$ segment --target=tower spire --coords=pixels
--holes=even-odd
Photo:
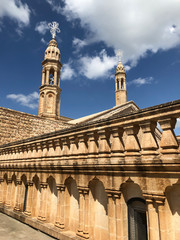
[[[126,81],[126,73],[123,65],[121,61],[122,55],[122,51],[120,50],[118,50],[116,55],[117,55],[119,61],[116,69],[115,78],[115,91],[116,101],[116,105],[120,105],[125,103],[127,102],[127,98]]]
[[[47,25],[50,27],[50,31],[52,35],[52,40],[50,41],[48,46],[45,52],[44,60],[42,62],[42,83],[40,88],[39,107],[38,115],[44,117],[52,119],[58,119],[60,116],[60,95],[61,91],[60,86],[60,74],[62,65],[60,61],[61,56],[58,47],[56,40],[55,41],[56,32],[60,32],[60,29],[58,27],[59,23],[53,22]]]

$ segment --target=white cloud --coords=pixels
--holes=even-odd
[[[41,38],[41,42],[46,45],[49,43],[43,38]]]
[[[145,56],[147,50],[151,50],[152,52],[156,52],[160,49],[165,50],[175,47],[180,43],[180,0],[153,0],[149,1],[139,0],[116,0],[110,1],[98,0],[63,0],[64,6],[56,5],[59,1],[47,0],[51,6],[53,10],[65,15],[68,20],[80,19],[81,26],[85,28],[89,32],[94,33],[94,37],[98,41],[104,41],[108,46],[112,47],[116,50],[120,48],[124,53],[124,59],[126,63],[129,59],[131,62],[131,66],[135,65],[140,57]]]
[[[34,92],[28,95],[20,94],[10,94],[6,96],[6,98],[16,101],[18,103],[20,103],[20,105],[28,107],[32,109],[34,109],[38,107],[38,103],[39,95],[37,92]]]
[[[102,50],[100,54],[100,56],[91,57],[87,56],[83,57],[79,60],[80,72],[81,74],[85,76],[89,79],[95,79],[105,77],[110,77],[110,71],[113,67],[117,65],[117,57],[113,56],[114,57],[109,57],[106,52],[105,50]]]
[[[37,22],[35,29],[35,31],[39,32],[41,35],[45,35],[46,33],[49,29],[47,21],[42,21],[38,23]]]
[[[30,10],[27,4],[24,4],[20,1],[22,0],[0,0],[0,18],[7,17],[9,17],[14,20],[18,22],[19,27],[27,26],[29,24],[30,16]]]
[[[64,64],[63,63],[61,78],[63,80],[72,80],[72,77],[76,76],[74,69],[69,65],[71,65],[71,61],[70,63]]]
[[[135,85],[139,87],[140,86],[148,84],[152,84],[154,80],[153,77],[148,77],[146,78],[138,78],[133,80],[129,82],[126,83],[129,85]]]
[[[72,44],[73,42],[73,46],[76,50],[74,51],[77,52],[85,46],[89,44],[88,43],[87,40],[82,40],[78,38],[74,37],[76,38],[74,38]]]

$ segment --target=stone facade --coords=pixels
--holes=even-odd
[[[180,148],[178,140],[173,131],[176,120],[180,115],[180,100],[173,102],[156,106],[121,116],[114,116],[94,122],[81,123],[66,129],[43,136],[37,137],[0,147],[0,193],[1,211],[6,213],[61,240],[79,239],[104,240],[139,240],[136,236],[129,238],[131,233],[129,206],[132,200],[142,200],[145,204],[145,214],[147,221],[147,240],[178,240],[180,236],[179,226],[180,222],[180,194],[179,176],[180,164]],[[158,133],[156,129],[157,122],[161,125],[162,134]]]
[[[176,119],[180,117],[180,100],[140,110],[133,101],[127,102],[126,81],[126,74],[121,61],[117,67],[115,77],[115,87],[116,104],[114,108],[79,119],[72,120],[59,116],[60,102],[60,72],[61,68],[60,53],[53,38],[50,43],[45,53],[45,59],[43,63],[42,86],[40,87],[39,116],[35,116],[3,108],[0,108],[0,210],[5,213],[61,240],[79,239],[97,240],[180,240],[180,229],[180,138],[175,136],[174,130]],[[161,126],[162,132],[156,128],[157,124]]]
[[[13,110],[5,108],[0,107],[0,135],[1,133],[0,141],[0,145],[28,138],[47,133],[56,131],[69,126],[70,124],[67,123],[68,120],[71,120],[69,118],[61,117],[61,122],[59,119],[58,121],[46,119],[44,118],[29,114],[20,112]]]

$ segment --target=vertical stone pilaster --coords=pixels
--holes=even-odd
[[[159,198],[159,196],[155,198],[155,201],[157,205],[158,210],[159,224],[160,236],[160,240],[168,240],[167,233],[166,219],[164,206],[165,198],[166,197],[160,196]]]
[[[55,70],[54,73],[54,85],[57,85],[57,70]]]
[[[148,230],[148,234],[149,240],[160,240],[159,221],[158,218],[158,213],[154,205],[154,202],[152,198],[148,198],[146,197],[147,210]]]
[[[11,206],[11,202],[12,196],[11,197],[12,187],[12,179],[8,179],[7,182],[8,183],[7,186],[7,188],[6,200],[5,204],[8,208],[9,207]]]
[[[46,84],[49,84],[49,69],[47,69],[46,72]]]
[[[3,185],[4,179],[2,178],[0,178],[0,204],[4,203],[3,202]]]
[[[79,225],[77,233],[78,236],[83,237],[83,220],[84,222],[83,215],[84,201],[83,190],[81,189],[79,189]]]
[[[121,220],[120,211],[120,197],[121,193],[119,191],[107,190],[106,191],[108,199],[108,217],[109,235],[109,239],[112,240],[119,240],[121,236],[121,227],[120,218]]]
[[[21,197],[22,185],[22,180],[18,179],[17,180],[17,189],[16,202],[14,210],[16,211],[20,211],[20,206],[21,202],[19,201],[21,201]]]
[[[77,233],[77,236],[79,236],[84,239],[89,239],[89,189],[87,188],[79,188],[78,187],[80,196],[79,201],[79,225]]]
[[[32,211],[32,204],[33,190],[33,182],[30,181],[26,184],[28,184],[28,189],[27,202],[26,209],[24,213],[29,216],[31,215]]]
[[[46,207],[47,201],[46,203],[47,199],[46,200],[47,196],[47,183],[40,183],[41,190],[41,194],[40,198],[41,198],[40,204],[40,208],[39,213],[38,220],[42,221],[46,221],[46,211],[47,205]]]
[[[46,84],[45,83],[45,70],[43,70],[42,73],[42,85]]]
[[[57,212],[56,217],[55,226],[61,229],[64,229],[65,225],[64,224],[64,198],[65,186],[63,185],[57,185]]]
[[[89,189],[84,189],[84,193],[83,191],[84,197],[84,223],[83,236],[85,239],[89,239]]]

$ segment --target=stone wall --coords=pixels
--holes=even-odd
[[[69,126],[65,121],[67,121],[67,119],[62,117],[62,120],[48,120],[44,118],[29,114],[5,108],[0,107],[0,145],[24,139],[51,132],[62,129]]]

